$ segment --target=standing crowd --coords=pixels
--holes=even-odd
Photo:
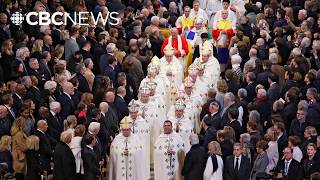
[[[295,180],[320,180],[320,0],[108,0],[1,0],[0,5],[0,166],[0,176],[10,176],[18,180],[54,179],[59,180],[96,180],[100,179],[125,180],[247,180],[272,179]],[[25,19],[20,24],[15,21],[12,15],[19,12],[25,18],[29,12],[68,13],[75,18],[82,12],[87,12],[80,25],[69,20],[63,24],[37,25],[28,24]],[[111,12],[117,12],[117,24],[110,18]],[[29,18],[35,21],[40,17],[33,15]],[[61,21],[64,17],[54,16]]]

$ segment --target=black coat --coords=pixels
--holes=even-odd
[[[302,180],[303,178],[303,168],[301,164],[297,161],[294,159],[292,159],[288,169],[288,173],[285,179],[288,180]],[[285,170],[285,161],[284,159],[279,161],[276,167],[276,172],[280,172]]]
[[[63,94],[61,94],[58,98],[59,103],[60,101],[61,107],[60,116],[63,120],[66,119],[68,115],[70,115],[74,114],[74,112],[76,108],[76,106],[73,100],[68,97],[64,92]]]
[[[283,157],[283,151],[287,145],[288,144],[287,137],[286,133],[282,133],[284,134],[277,140],[278,145],[278,149],[279,157]]]
[[[221,116],[222,120],[220,125],[220,128],[222,128],[228,123],[229,119],[228,114],[230,109],[234,109],[232,108],[238,109],[238,107],[235,103],[233,104],[226,109],[222,115],[222,111],[220,115],[222,116],[222,118]]]
[[[231,141],[229,140],[225,140],[221,142],[220,143],[222,154],[222,159],[225,160],[227,156],[229,156],[233,154],[233,145]]]
[[[182,175],[183,175],[185,180],[192,180],[199,179],[203,179],[203,174],[206,164],[207,156],[207,152],[204,147],[203,147],[198,144],[195,145],[194,144],[186,155],[184,162],[184,165],[182,171]]]
[[[50,161],[51,163],[51,157],[53,157],[53,154],[51,150],[51,145],[50,141],[49,136],[43,133],[38,130],[36,130],[35,135],[39,137],[39,163],[41,171],[46,171],[49,173],[51,170]]]
[[[27,171],[26,180],[41,180],[41,173],[39,157],[39,152],[37,151],[32,150],[28,150],[26,151],[27,165]]]
[[[233,128],[235,132],[236,141],[238,141],[240,137],[241,131],[241,127],[240,123],[236,120],[235,120],[231,122],[226,125],[229,126]]]
[[[252,83],[248,84],[245,88],[247,91],[247,98],[249,102],[252,102],[253,100],[256,96],[256,90],[255,92],[256,85],[255,83]]]
[[[128,105],[127,104],[123,98],[118,95],[116,95],[114,104],[117,110],[118,114],[119,121],[120,119],[121,121],[124,117],[129,115]]]
[[[233,155],[226,157],[226,159],[224,169],[224,175],[223,173],[224,180],[249,180],[251,168],[250,167],[250,161],[247,157],[243,156],[242,155],[238,174],[236,171],[234,167],[235,167],[234,160],[235,156]]]
[[[231,92],[236,95],[238,91],[239,88],[240,90],[240,86],[239,83],[235,80],[228,80],[227,83],[228,87],[228,91]]]
[[[60,135],[63,130],[63,126],[61,121],[58,115],[55,116],[54,117],[50,111],[49,116],[47,119],[48,129],[48,134],[57,141],[60,141]]]
[[[90,92],[90,90],[88,82],[84,76],[82,74],[78,73],[77,74],[76,76],[79,82],[79,86],[78,88],[82,93],[89,92]]]
[[[210,122],[211,126],[212,126],[217,130],[219,130],[221,128],[220,125],[222,120],[219,112],[218,112],[212,116],[210,114],[210,120],[211,124]]]
[[[76,169],[75,158],[71,150],[68,145],[62,142],[58,142],[55,149],[54,154],[54,163],[53,178],[56,180],[71,180],[75,179],[76,175]]]
[[[212,141],[216,140],[217,132],[217,130],[212,126],[210,126],[205,132],[203,139],[203,147],[206,149],[208,149],[208,144]]]
[[[101,173],[99,167],[99,163],[97,160],[97,158],[95,152],[87,147],[84,147],[82,151],[82,157],[83,161],[84,173],[83,179],[88,180],[98,180]]]
[[[274,102],[279,99],[280,95],[280,86],[276,83],[272,85],[271,85],[268,90],[267,93],[268,99],[271,105],[273,105]]]

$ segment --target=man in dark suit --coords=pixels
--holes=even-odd
[[[208,110],[209,108],[209,110],[210,115],[209,113],[211,123],[214,128],[218,130],[220,129],[221,120],[220,111],[220,103],[218,101],[214,100],[210,103]]]
[[[77,64],[75,68],[76,76],[79,82],[79,86],[78,88],[82,93],[89,92],[90,92],[90,88],[88,82],[84,76],[83,74],[84,74],[86,69],[85,68],[84,64]]]
[[[238,107],[235,102],[235,97],[233,93],[229,92],[225,94],[224,99],[224,108],[221,113],[220,115],[221,115],[222,120],[220,124],[220,128],[222,128],[228,123],[229,119],[228,114],[229,110],[234,108],[238,109]]]
[[[102,54],[99,59],[99,61],[100,73],[103,74],[108,66],[109,66],[111,60],[115,58],[114,55],[114,53],[117,49],[115,44],[113,43],[109,43],[106,48],[107,49],[107,53],[106,54]]]
[[[101,71],[101,67],[100,60],[101,57],[104,53],[106,48],[105,45],[107,44],[109,37],[110,39],[109,35],[110,34],[100,33],[97,38],[99,43],[96,43],[93,47],[93,59],[94,67],[93,71],[96,75],[97,74],[103,73],[103,71]]]
[[[227,157],[225,163],[224,172],[223,174],[224,180],[249,180],[251,168],[250,167],[250,161],[247,157],[242,155],[242,150],[243,148],[241,144],[239,143],[235,143],[233,147],[233,155]]]
[[[50,110],[49,115],[47,119],[48,129],[48,134],[57,141],[61,140],[60,139],[60,135],[63,130],[63,125],[62,121],[59,116],[59,112],[61,111],[61,106],[59,102],[54,101],[49,104],[50,108]]]
[[[67,145],[71,142],[72,138],[72,132],[68,131],[64,131],[61,135],[60,141],[57,144],[54,151],[54,164],[53,175],[53,179],[62,180],[75,180],[77,176],[76,175],[76,167],[75,158],[69,146]]]
[[[24,96],[26,95],[27,91],[25,86],[21,84],[17,84],[15,90],[15,95],[14,93],[12,97],[13,99],[13,105],[15,110],[16,110],[19,114],[24,100]]]
[[[211,121],[209,116],[208,116],[204,118],[202,122],[203,134],[203,141],[202,145],[207,151],[208,149],[208,144],[212,141],[216,140],[217,131],[214,127],[213,125],[212,127],[212,121]]]
[[[278,177],[284,177],[285,180],[302,180],[303,178],[303,168],[301,164],[293,158],[293,149],[287,147],[283,150],[284,158],[285,159],[280,160],[277,164],[276,168],[276,172]]]
[[[281,89],[278,83],[279,79],[278,75],[272,74],[268,77],[268,81],[270,85],[270,86],[267,92],[267,96],[269,101],[272,106],[274,102],[279,99],[280,95],[280,91]]]
[[[284,123],[280,122],[276,122],[273,127],[275,130],[277,137],[278,149],[279,157],[283,157],[283,151],[288,144],[287,134],[285,130],[285,126]]]
[[[247,84],[245,88],[247,91],[247,98],[249,102],[254,101],[252,100],[256,97],[256,93],[255,89],[256,85],[255,80],[256,82],[256,77],[255,73],[251,72],[249,72],[246,77],[246,80]]]
[[[29,88],[27,93],[26,97],[32,99],[35,104],[36,110],[37,113],[39,106],[40,108],[40,104],[42,100],[41,99],[41,92],[39,88],[38,87],[38,79],[34,76],[32,76],[30,77],[32,86]]]
[[[207,153],[206,149],[202,146],[199,145],[199,140],[198,135],[194,134],[191,134],[189,138],[192,146],[188,153],[187,153],[184,161],[184,165],[182,171],[182,176],[183,174],[185,180],[192,180],[199,179],[203,179],[203,173],[206,165],[207,157]]]
[[[60,112],[60,116],[62,119],[62,120],[66,119],[68,115],[74,114],[74,112],[76,108],[76,106],[72,98],[72,96],[74,93],[74,88],[73,84],[69,82],[65,82],[62,86],[63,90],[63,93],[58,97],[58,101],[63,105],[63,107]]]
[[[228,111],[229,123],[228,121],[227,126],[229,126],[233,128],[235,133],[236,139],[236,141],[238,141],[240,137],[241,131],[241,126],[238,120],[237,120],[239,113],[238,109],[237,108],[233,108]]]
[[[84,173],[83,179],[88,180],[98,180],[101,174],[99,166],[99,161],[98,163],[97,158],[93,148],[96,144],[96,140],[94,136],[90,134],[87,134],[84,138],[85,145],[86,145],[82,150],[82,157],[83,161]]]
[[[117,78],[116,80],[117,76],[117,72],[116,68],[117,64],[117,61],[114,56],[113,58],[109,60],[109,62],[108,66],[106,66],[103,73],[104,75],[109,77],[110,79],[111,80],[112,80],[114,85],[116,85],[117,81],[116,82]]]
[[[126,91],[125,87],[120,86],[117,90],[117,94],[115,98],[115,102],[114,103],[117,110],[119,119],[122,120],[124,117],[129,115],[128,105],[127,104],[124,99],[124,98],[126,95]]]
[[[51,157],[53,157],[53,154],[51,149],[51,145],[49,137],[46,133],[48,126],[47,122],[44,120],[39,120],[37,123],[37,129],[35,133],[35,135],[39,137],[39,153],[40,157],[39,158],[40,168],[42,172],[46,171],[49,175],[50,174],[52,173],[50,164],[51,160]]]

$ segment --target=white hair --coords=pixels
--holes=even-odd
[[[23,53],[29,49],[26,47],[22,47],[18,49],[17,48],[16,55],[17,58],[22,56]]]
[[[235,54],[231,56],[231,64],[240,64],[242,60],[241,56],[239,54]]]
[[[291,51],[292,55],[296,56],[300,56],[302,53],[300,48],[295,48]]]
[[[96,122],[92,122],[89,124],[88,131],[91,132],[92,132],[99,128],[100,128],[100,123]]]
[[[151,24],[154,24],[160,21],[160,18],[157,16],[152,16],[151,20]]]
[[[47,25],[44,25],[40,26],[40,32],[45,33],[46,29],[47,30],[51,28]]]
[[[276,53],[273,53],[269,54],[269,61],[273,64],[277,64],[278,62],[278,55]]]
[[[50,110],[51,110],[61,107],[60,103],[56,101],[54,101],[50,103],[49,106]]]
[[[192,145],[199,144],[199,138],[197,134],[192,134],[189,136],[190,144]]]
[[[263,96],[266,96],[267,95],[267,91],[264,89],[259,89],[258,91],[258,95],[259,94]]]
[[[300,46],[305,47],[310,47],[311,43],[311,42],[310,38],[306,37],[304,37],[301,42]]]
[[[106,48],[107,52],[109,53],[113,53],[116,49],[116,45],[113,43],[109,43]]]
[[[44,85],[44,89],[48,89],[46,90],[51,89],[52,89],[57,87],[57,83],[54,81],[46,81]]]

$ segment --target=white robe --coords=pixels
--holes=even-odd
[[[139,139],[142,143],[144,148],[144,152],[146,161],[146,169],[148,169],[147,174],[148,178],[150,178],[150,135],[151,129],[150,131],[150,126],[145,119],[144,119],[140,116],[138,116],[133,122],[132,131]],[[130,117],[129,115],[129,119],[133,119]]]
[[[188,118],[184,116],[180,117],[182,118],[173,117],[169,117],[169,121],[170,119],[173,123],[173,129],[176,133],[177,129],[177,126],[179,126],[179,131],[177,132],[181,137],[185,146],[185,151],[186,153],[190,150],[191,146],[190,142],[189,137],[194,131],[194,122]]]
[[[118,134],[113,141],[111,145],[110,152],[109,178],[109,180],[148,180],[147,172],[150,169],[146,169],[146,162],[145,158],[146,156],[143,145],[136,134],[132,134],[127,138],[122,135],[123,134]],[[129,152],[128,156],[123,155],[123,151],[127,148]],[[126,141],[127,139],[127,143],[125,143]]]
[[[167,84],[166,85],[166,94],[165,103],[167,107],[169,107],[175,102],[176,98],[176,94],[178,87],[180,87],[182,83],[184,75],[183,67],[182,66],[178,59],[177,59],[174,55],[171,63],[168,63],[165,58],[165,56],[160,59],[160,71],[159,75],[162,79],[164,81],[169,83]],[[166,76],[167,72],[172,72],[172,76]]]
[[[195,18],[200,17],[204,18],[204,25],[207,24],[209,19],[208,18],[207,14],[205,10],[200,8],[199,9],[198,11],[195,11],[193,7],[190,12],[190,17],[194,17]]]
[[[220,75],[220,65],[218,61],[215,57],[211,56],[210,56],[208,61],[206,63],[202,63],[201,58],[203,57],[197,58],[195,59],[194,63],[196,64],[200,62],[203,66],[204,64],[204,77],[207,77],[210,83],[209,85],[210,87],[214,87],[219,79]]]
[[[207,161],[205,170],[203,176],[203,180],[223,180],[223,161],[221,157],[222,156],[216,155],[217,159],[218,168],[213,174],[212,170],[213,172],[212,160],[210,155],[208,159]]]
[[[183,165],[182,163],[185,155],[184,146],[181,136],[174,132],[168,135],[166,134],[161,134],[155,143],[154,148],[154,172],[155,176],[154,179],[157,180],[182,180],[181,174],[181,170]],[[169,147],[174,151],[173,155],[169,156],[167,153],[168,147]]]

